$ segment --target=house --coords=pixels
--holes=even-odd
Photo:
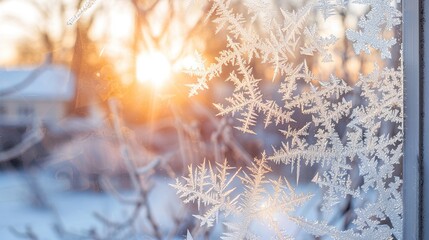
[[[65,66],[48,64],[44,64],[39,67],[33,68],[0,69],[0,126],[23,126],[28,125],[35,121],[40,121],[47,125],[55,125],[60,120],[64,118],[67,113],[67,105],[74,99],[76,84],[75,78],[71,71]]]

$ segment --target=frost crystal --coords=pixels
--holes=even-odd
[[[338,10],[345,8],[346,8],[347,4],[348,4],[348,0],[318,0],[316,6],[321,12],[322,13],[325,20],[331,16],[336,15]]]
[[[354,47],[357,54],[362,51],[368,54],[370,53],[370,47],[379,50],[382,58],[391,58],[390,48],[398,41],[394,38],[384,38],[383,35],[385,30],[390,30],[395,26],[401,24],[401,12],[394,7],[391,0],[356,0],[354,3],[365,4],[371,7],[371,9],[365,16],[361,18],[358,25],[361,29],[356,31],[354,30],[347,30],[347,36],[349,40],[354,42]]]
[[[89,9],[95,4],[96,0],[85,0],[85,1],[82,6],[74,16],[68,20],[67,24],[70,25],[72,25],[78,21],[82,15],[84,13]]]
[[[233,168],[228,166],[226,161],[222,164],[219,163],[215,171],[209,164],[207,167],[205,162],[200,166],[195,169],[189,167],[189,176],[184,178],[186,184],[182,184],[178,179],[173,186],[184,202],[197,202],[199,210],[204,206],[204,210],[202,214],[194,216],[201,221],[201,225],[212,226],[215,220],[217,220],[220,212],[223,212],[226,216],[230,215],[234,216],[236,221],[228,222],[224,223],[228,230],[221,239],[241,239],[254,238],[257,236],[249,230],[252,223],[258,221],[262,221],[268,223],[274,234],[280,237],[283,236],[280,223],[276,220],[276,216],[287,215],[310,198],[309,194],[296,194],[286,179],[268,180],[266,176],[271,170],[267,164],[267,160],[264,153],[261,159],[256,159],[254,164],[245,171],[237,171],[231,176],[230,172]],[[236,189],[230,186],[232,181],[238,176],[245,187],[243,191],[234,195]],[[241,173],[240,177],[237,173]],[[269,185],[271,189],[267,188]]]
[[[348,1],[328,0],[309,1],[296,9],[290,7],[280,8],[271,1],[244,1],[247,11],[244,15],[236,9],[230,0],[212,0],[211,13],[219,31],[227,31],[227,48],[220,52],[215,62],[190,71],[197,78],[197,82],[190,85],[190,96],[209,88],[210,81],[221,76],[222,71],[228,67],[229,75],[226,80],[235,88],[231,95],[222,103],[214,104],[221,116],[230,115],[236,118],[236,128],[244,133],[256,134],[255,127],[261,122],[265,127],[274,126],[283,137],[283,142],[273,147],[273,153],[269,155],[262,153],[262,157],[246,170],[233,170],[226,162],[213,169],[210,164],[204,163],[196,168],[190,167],[188,176],[174,185],[180,197],[186,202],[196,202],[202,213],[196,215],[202,225],[211,226],[222,217],[234,216],[225,220],[226,231],[223,235],[223,239],[258,239],[257,233],[251,231],[250,226],[254,221],[262,221],[270,228],[275,239],[294,238],[293,234],[279,224],[278,219],[285,217],[310,234],[317,236],[328,236],[334,239],[402,239],[402,201],[400,169],[402,160],[402,100],[402,67],[394,64],[380,64],[381,59],[391,58],[392,47],[397,44],[397,39],[388,36],[401,22],[401,12],[396,9],[396,1],[386,0],[356,0],[351,3],[368,7],[369,11],[359,18],[357,30],[345,30],[346,39],[339,40],[333,35],[323,34],[313,12],[321,12],[325,20],[350,7]],[[296,215],[296,209],[310,199],[313,193],[297,194],[286,178],[272,179],[270,163],[290,165],[298,183],[304,166],[317,166],[318,170],[311,182],[321,189],[321,214],[317,220]],[[343,64],[333,59],[342,43],[343,51],[349,43],[354,45],[355,54],[375,59],[370,66],[371,71],[361,71],[355,82],[333,70],[327,79],[316,73],[317,67],[310,67],[315,61]],[[255,75],[254,62],[271,67],[273,77],[266,78]],[[264,84],[279,84],[277,91],[281,98],[269,97],[260,86]],[[332,216],[343,214],[349,223],[342,227],[332,222]],[[244,191],[231,186],[238,178],[244,186]],[[348,203],[349,215],[341,210]],[[342,56],[344,61],[351,53],[346,52]],[[254,26],[262,22],[263,30]]]

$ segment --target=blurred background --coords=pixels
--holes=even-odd
[[[189,213],[193,207],[182,205],[169,184],[177,177],[184,176],[187,166],[204,161],[221,161],[227,157],[233,166],[246,166],[263,151],[272,152],[272,147],[281,146],[282,135],[275,129],[261,130],[257,136],[242,134],[233,129],[234,119],[218,117],[212,103],[221,102],[233,92],[233,86],[223,81],[229,73],[226,66],[219,78],[211,82],[210,90],[188,99],[188,85],[195,82],[195,78],[185,73],[189,69],[198,69],[200,54],[208,64],[214,62],[220,51],[226,48],[226,32],[216,30],[212,15],[207,15],[212,5],[209,1],[177,0],[98,0],[72,26],[66,23],[86,2],[81,0],[0,0],[0,239],[121,239],[184,238],[187,229],[192,229],[196,222]],[[356,54],[345,36],[345,28],[356,28],[359,17],[370,10],[365,6],[348,3],[345,8],[338,9],[338,14],[323,21],[323,13],[314,10],[312,19],[326,36],[332,34],[339,39],[330,49],[334,61],[327,63],[319,56],[307,56],[297,52],[293,60],[299,63],[305,59],[310,70],[320,79],[329,79],[331,73],[352,85],[361,74],[372,73],[375,61],[380,66],[399,66],[399,43],[392,48],[393,60],[383,61],[376,55]],[[271,80],[275,75],[272,66],[255,61],[251,63],[256,77],[269,80],[260,85],[266,95],[282,101],[275,93],[281,83]],[[292,11],[304,5],[306,1],[273,1],[274,6]],[[310,182],[318,167],[314,166],[302,172],[300,182]],[[296,176],[288,168],[275,166],[276,174]],[[237,0],[232,2],[238,12],[247,14],[242,2]],[[400,29],[394,29],[389,33],[400,40]],[[135,190],[138,197],[148,201],[144,204],[136,204]],[[263,34],[262,25],[254,24],[255,31]],[[216,239],[214,232],[210,237]]]

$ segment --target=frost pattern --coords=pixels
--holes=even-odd
[[[348,3],[348,0],[318,0],[316,6],[321,12],[322,13],[325,20],[331,16],[336,15],[338,10],[340,10],[346,8]]]
[[[348,29],[347,34],[348,39],[354,42],[354,46],[356,53],[362,52],[370,53],[370,47],[379,50],[382,58],[391,58],[390,49],[396,43],[396,39],[392,37],[388,39],[384,38],[383,34],[385,30],[390,30],[401,23],[400,16],[401,18],[401,12],[394,7],[391,0],[358,0],[354,2],[356,3],[370,5],[371,9],[368,14],[360,20],[358,25],[361,29],[356,31]]]
[[[284,137],[280,147],[275,147],[272,155],[263,154],[246,170],[230,168],[226,161],[214,168],[206,162],[195,168],[189,166],[189,176],[177,181],[174,187],[185,203],[196,202],[200,213],[194,216],[209,228],[222,216],[226,217],[224,239],[255,239],[259,237],[248,228],[255,221],[264,221],[271,230],[276,239],[293,238],[277,221],[277,213],[284,216],[309,233],[315,236],[328,236],[334,239],[402,239],[402,181],[399,173],[394,170],[400,168],[402,158],[402,67],[381,67],[374,62],[372,72],[360,75],[356,83],[347,82],[333,74],[327,80],[316,76],[308,66],[308,57],[325,61],[332,61],[331,47],[338,43],[335,36],[322,36],[312,12],[320,10],[325,20],[347,7],[348,1],[320,0],[307,3],[297,10],[280,9],[278,16],[271,1],[244,1],[251,18],[246,19],[243,14],[235,10],[230,0],[213,0],[210,14],[214,15],[217,31],[227,31],[227,48],[220,52],[214,63],[207,64],[200,58],[200,67],[188,71],[197,77],[197,82],[190,85],[190,96],[209,88],[210,81],[220,77],[224,68],[232,69],[226,80],[234,86],[234,92],[224,102],[215,104],[220,116],[231,115],[237,120],[236,129],[246,134],[256,134],[255,128],[261,120],[265,127],[275,125]],[[398,41],[394,38],[388,39],[384,37],[387,32],[401,23],[401,13],[395,7],[396,0],[354,0],[354,4],[363,4],[370,9],[358,22],[359,30],[346,30],[347,39],[352,42],[356,53],[374,54],[380,58],[391,58],[391,49]],[[301,167],[317,165],[319,169],[312,181],[322,190],[323,198],[321,208],[324,215],[320,221],[310,220],[296,215],[295,210],[311,198],[311,194],[297,194],[286,179],[271,180],[269,162],[288,165],[296,172],[296,181],[299,182]],[[335,214],[346,199],[352,199],[354,214],[349,228],[344,230],[330,223],[328,216]],[[260,88],[261,82],[279,79],[279,92],[281,100],[268,98]],[[257,79],[251,65],[252,60],[272,66],[273,79]],[[238,178],[245,187],[243,191],[234,188],[232,183]],[[257,31],[251,26],[260,20],[265,27]],[[338,131],[338,124],[345,124],[345,132]],[[376,196],[375,199],[364,201],[369,196]],[[387,125],[394,130],[385,131]],[[349,96],[359,94],[357,99]],[[304,117],[295,119],[297,114]]]
[[[234,169],[228,166],[226,161],[222,164],[217,163],[216,170],[209,163],[207,167],[205,162],[201,165],[194,169],[190,165],[188,177],[183,177],[185,184],[182,184],[178,179],[173,186],[185,203],[190,202],[197,202],[199,211],[204,207],[203,213],[199,215],[194,215],[197,219],[201,220],[201,225],[213,226],[214,221],[217,220],[220,212],[224,213],[226,216],[233,215],[234,221],[224,223],[228,230],[223,234],[222,239],[253,239],[257,236],[249,230],[251,224],[255,221],[261,221],[265,222],[279,239],[285,238],[281,225],[276,219],[282,215],[287,215],[297,207],[301,205],[311,197],[309,194],[296,194],[286,179],[268,180],[266,174],[272,171],[268,165],[264,152],[261,159],[256,159],[254,163],[245,171],[236,170],[231,176],[230,171]],[[241,192],[234,195],[236,189],[230,185],[236,177],[240,178],[241,182],[245,185],[245,189]]]

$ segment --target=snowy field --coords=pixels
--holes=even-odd
[[[0,173],[0,239],[4,240],[27,239],[18,234],[31,231],[39,239],[47,240],[54,239],[89,239],[82,236],[89,236],[91,229],[96,229],[99,234],[105,236],[108,231],[105,226],[95,217],[95,213],[99,213],[108,219],[116,221],[127,219],[131,213],[131,208],[121,204],[113,195],[89,190],[81,191],[70,190],[67,183],[63,180],[57,178],[49,172],[34,172],[31,177],[21,172],[8,171]],[[165,177],[153,177],[154,185],[149,194],[149,201],[156,222],[158,223],[164,239],[182,239],[186,237],[184,232],[182,236],[175,236],[171,232],[176,230],[175,218],[181,221],[193,221],[189,214],[185,209],[176,195],[174,189],[168,185],[174,181]],[[135,235],[126,239],[153,239],[150,237],[145,237],[148,230],[147,224],[144,220],[145,210],[141,210],[139,219],[134,224]],[[48,206],[36,205],[34,191],[30,191],[29,181],[36,181],[40,192]],[[298,211],[299,215],[306,215],[311,218],[316,217],[315,204],[316,197]],[[299,239],[305,239],[309,237],[290,222],[285,220],[282,225],[297,235]],[[269,233],[263,224],[256,223],[252,225],[252,232],[257,232],[260,237],[270,237]],[[209,239],[218,239],[223,227],[220,221],[211,234]],[[59,225],[68,233],[60,237],[56,230]],[[121,192],[126,196],[131,196],[131,193]],[[32,189],[37,185],[32,184]],[[307,186],[305,191],[310,191]]]
[[[108,194],[91,191],[82,191],[80,192],[68,190],[65,182],[54,178],[53,176],[47,173],[40,173],[34,175],[49,206],[45,207],[38,206],[32,201],[34,194],[29,190],[28,178],[21,172],[1,172],[0,177],[0,239],[4,240],[23,239],[12,233],[11,228],[13,228],[19,232],[23,232],[29,227],[39,239],[58,239],[55,229],[55,225],[61,224],[69,232],[78,235],[87,233],[92,227],[103,233],[103,225],[94,217],[94,213],[99,213],[109,219],[113,219],[117,220],[124,219],[129,215],[130,209],[120,203],[112,196]],[[172,228],[173,223],[171,217],[179,211],[181,206],[172,188],[168,186],[169,182],[164,179],[158,179],[152,191],[150,192],[149,199],[155,213],[155,220],[160,223],[161,230],[165,232]]]

